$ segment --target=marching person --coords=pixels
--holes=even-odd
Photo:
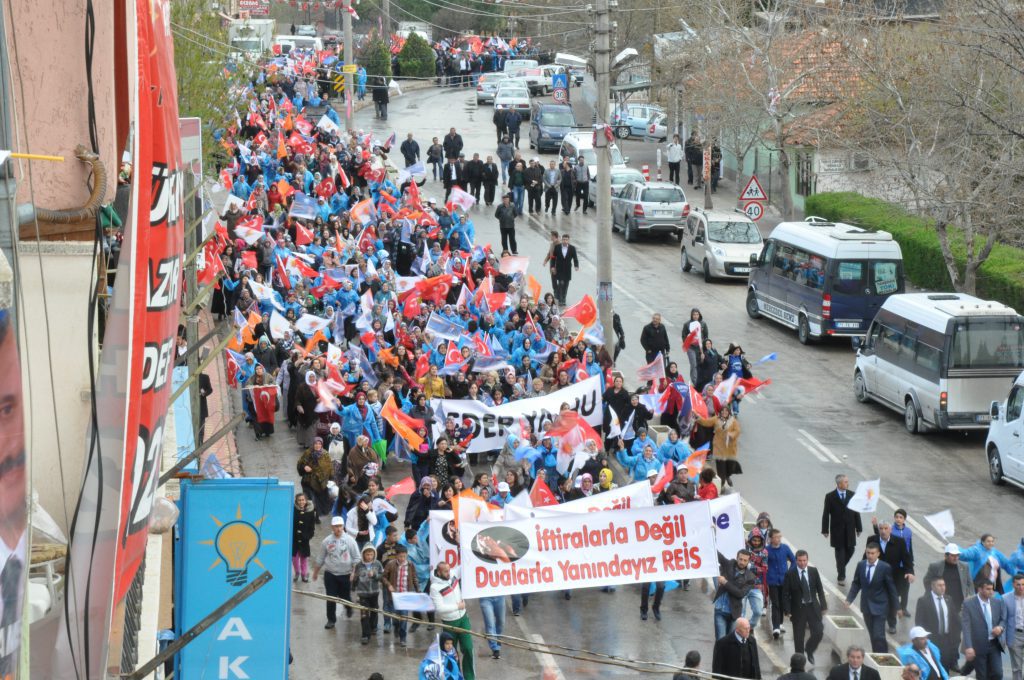
[[[936,645],[929,640],[930,633],[924,628],[920,626],[915,626],[910,629],[909,634],[911,642],[898,648],[896,654],[904,665],[916,664],[921,669],[921,680],[949,680],[948,673],[942,664],[940,651]]]
[[[518,255],[515,230],[515,225],[516,211],[511,202],[511,194],[507,193],[502,196],[502,203],[496,209],[494,216],[498,221],[499,229],[501,235],[502,249],[511,251],[513,255]]]
[[[957,670],[958,666],[961,635],[960,615],[947,593],[946,582],[940,577],[931,579],[930,590],[918,599],[915,610],[915,625],[931,632],[931,640],[940,651],[942,665],[948,670]]]
[[[431,576],[429,593],[435,608],[435,612],[446,625],[465,631],[470,630],[470,622],[463,599],[459,579],[452,575],[448,563],[442,561],[437,566]],[[467,632],[452,632],[462,656],[462,669],[466,680],[475,680],[474,659],[472,638]]]
[[[892,524],[887,521],[875,522],[874,534],[870,540],[878,543],[881,550],[881,559],[892,568],[894,582],[898,593],[904,592],[900,584],[904,583],[906,591],[909,591],[909,586],[914,580],[914,568],[913,559],[908,550],[905,541],[892,535]],[[891,613],[888,620],[889,634],[896,634],[896,620],[895,613]],[[904,615],[901,595],[900,600],[901,604],[897,609]]]
[[[797,653],[804,654],[811,665],[815,664],[814,653],[823,637],[823,626],[822,617],[827,608],[827,603],[821,579],[817,569],[808,565],[809,557],[806,550],[798,550],[796,554],[796,563],[786,574],[782,587],[781,598],[783,612],[789,615],[793,626],[794,646]],[[809,629],[810,635],[805,645],[805,629]]]
[[[735,623],[735,628],[733,632],[718,639],[715,643],[713,651],[712,673],[733,678],[748,678],[757,680],[761,678],[757,645],[756,640],[752,634],[750,622],[744,618],[738,618]]]
[[[562,232],[560,244],[552,246],[551,269],[556,300],[560,306],[565,307],[568,287],[574,271],[579,271],[579,262],[576,249],[570,242],[570,235]]]
[[[856,645],[851,645],[846,651],[847,662],[833,667],[827,676],[827,680],[880,680],[880,675],[877,670],[863,665],[865,654],[864,648]]]
[[[845,601],[848,607],[853,603],[858,593],[862,594],[860,607],[871,642],[873,653],[888,653],[888,646],[885,635],[885,624],[888,618],[898,611],[898,597],[893,580],[891,566],[880,560],[881,550],[877,543],[869,543],[865,553],[865,559],[856,566],[852,585]]]
[[[849,481],[847,475],[840,474],[835,477],[836,488],[825,496],[821,524],[821,534],[830,540],[830,545],[834,548],[838,585],[846,586],[846,568],[856,549],[856,542],[862,532],[861,516],[847,507],[853,495],[849,490]]]
[[[360,552],[355,540],[344,531],[345,520],[339,516],[334,516],[331,522],[332,533],[325,537],[315,558],[312,579],[316,581],[321,570],[324,570],[324,583],[326,594],[330,597],[339,598],[347,601],[351,601],[351,575],[355,564],[360,558]],[[327,622],[324,629],[333,629],[336,624],[336,610],[337,604],[333,601],[327,601],[326,606]],[[346,617],[352,618],[353,609],[345,605]]]
[[[967,661],[973,664],[977,680],[1002,680],[1002,637],[1006,628],[1006,606],[1002,598],[995,597],[994,582],[984,578],[977,586],[976,595],[966,600],[961,613],[961,621],[964,653]]]

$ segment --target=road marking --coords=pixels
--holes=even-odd
[[[796,441],[806,448],[807,450],[821,462],[828,462],[827,458],[815,448],[808,443],[803,439],[797,436]]]
[[[550,673],[553,680],[566,680],[554,656],[546,652],[538,650],[533,650],[540,661],[540,664],[543,670]],[[514,617],[525,637],[537,644],[546,647],[546,643],[544,639],[540,634],[532,633],[529,626],[526,622],[525,617]]]
[[[798,429],[799,434],[800,433],[805,437],[814,445],[828,458],[832,461],[838,464],[841,464],[840,459],[829,449],[809,433],[806,430]]]
[[[636,304],[640,308],[649,314],[660,313],[662,317],[662,324],[668,328],[672,328],[674,326],[667,318],[663,312],[659,312],[651,307],[644,301],[637,297],[618,283],[613,281],[613,288]],[[543,233],[547,234],[551,229],[551,225],[547,225],[541,222],[533,215],[526,214],[528,221],[533,222]],[[587,260],[583,259],[590,267],[594,268],[596,273],[596,267]]]
[[[935,538],[931,530],[920,523],[911,517],[907,517],[906,522],[915,532],[915,537],[920,536],[922,540],[940,554],[944,554],[946,543]],[[885,495],[879,494],[879,500],[889,506],[893,511],[899,507]]]

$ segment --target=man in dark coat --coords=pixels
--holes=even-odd
[[[445,201],[446,203],[453,187],[457,185],[461,187],[466,187],[466,182],[465,171],[462,163],[459,162],[457,156],[449,157],[442,170],[443,174],[442,180],[445,191]]]
[[[916,605],[914,624],[931,631],[930,640],[939,648],[942,665],[948,670],[956,670],[958,666],[961,637],[961,617],[947,593],[947,585],[942,577],[932,578],[930,585],[930,590],[919,598]]]
[[[791,656],[790,663],[790,672],[779,676],[779,680],[815,680],[814,674],[806,671],[806,666],[807,660],[803,653],[795,653]]]
[[[890,522],[882,520],[875,528],[875,532],[869,541],[878,543],[881,549],[881,559],[892,568],[894,584],[899,594],[901,590],[901,584],[905,584],[907,589],[914,579],[914,566],[912,554],[907,548],[904,539],[892,536],[892,526]],[[894,612],[888,619],[889,633],[895,635],[896,627],[896,617]]]
[[[514,109],[509,109],[505,118],[505,123],[509,139],[517,150],[519,148],[520,134],[520,129],[522,121],[522,116]]]
[[[456,131],[456,127],[451,127],[449,132],[444,138],[442,144],[445,154],[445,158],[452,159],[457,159],[462,152],[464,146],[462,137]]]
[[[551,270],[554,288],[553,292],[559,305],[565,307],[568,286],[571,279],[573,270],[579,271],[579,261],[575,247],[570,244],[570,237],[568,233],[563,233],[561,237],[561,244],[552,244]]]
[[[713,650],[712,673],[737,678],[748,678],[756,680],[761,679],[757,645],[755,638],[751,633],[751,627],[749,621],[744,618],[738,618],[735,623],[734,631],[717,640]]]
[[[783,613],[789,615],[793,624],[794,644],[795,651],[802,655],[806,654],[806,659],[814,665],[814,653],[823,637],[822,613],[828,608],[821,579],[817,569],[808,565],[809,557],[806,550],[798,550],[796,554],[796,563],[785,575],[782,586],[781,599]],[[807,627],[811,631],[805,647],[804,638]]]
[[[420,154],[420,148],[418,142],[414,141],[413,133],[408,133],[407,138],[400,146],[400,152],[404,159],[406,168],[413,165],[419,160]]]
[[[848,476],[841,474],[835,477],[836,489],[825,495],[821,526],[821,534],[830,539],[830,545],[834,548],[836,563],[838,585],[845,586],[847,564],[855,552],[857,540],[863,530],[860,515],[847,507],[854,494],[849,489]]]
[[[893,580],[891,567],[880,559],[881,549],[877,543],[870,543],[865,552],[866,559],[857,564],[852,584],[845,601],[848,606],[855,601],[857,594],[861,594],[860,607],[869,636],[873,653],[888,653],[888,645],[885,634],[885,622],[890,617],[894,617],[899,605],[899,599]]]
[[[484,162],[480,159],[479,153],[474,153],[472,159],[465,163],[464,169],[465,179],[469,186],[468,189],[478,203],[480,202],[483,177]]]
[[[865,654],[865,650],[859,646],[851,646],[846,650],[847,658],[847,662],[833,667],[827,676],[827,680],[880,680],[880,675],[877,670],[863,665]]]
[[[640,340],[640,343],[645,352],[646,360],[648,364],[656,357],[659,352],[663,353],[663,358],[667,363],[670,347],[666,329],[662,323],[660,313],[655,313],[652,318],[651,322],[643,327]]]
[[[511,202],[511,194],[506,193],[502,197],[502,202],[496,209],[494,216],[498,221],[502,244],[502,249],[510,251],[513,255],[518,254],[517,247],[515,229],[515,209]]]
[[[504,108],[499,106],[495,108],[492,121],[496,128],[497,136],[497,142],[500,142],[503,136],[507,135],[507,129],[506,118],[508,111]]]
[[[387,86],[382,77],[379,83],[375,84],[372,89],[372,101],[374,102],[376,118],[387,121],[387,110],[389,102],[389,92]]]
[[[497,164],[493,160],[492,156],[487,156],[485,161],[481,167],[481,179],[484,190],[484,203],[489,207],[493,204],[494,200],[496,187],[500,178],[500,170]]]

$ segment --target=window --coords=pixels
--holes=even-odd
[[[776,245],[776,241],[770,241],[766,244],[758,263],[763,264],[766,262],[770,264],[773,262]]]
[[[880,337],[880,350],[891,358],[898,356],[903,335],[903,333],[889,326],[882,326]]]
[[[903,287],[902,266],[900,261],[892,260],[841,260],[834,265],[831,280],[832,292],[841,295],[887,295],[901,291]]]
[[[757,244],[761,238],[760,233],[754,223],[741,221],[731,221],[727,222],[710,222],[708,228],[710,240],[723,243]]]
[[[1006,421],[1012,422],[1020,418],[1024,404],[1024,388],[1018,385],[1013,387],[1007,400]]]
[[[794,254],[794,250],[792,246],[781,244],[777,248],[773,263],[773,270],[775,274],[789,278],[792,278],[791,274],[795,265]]]
[[[813,152],[798,152],[796,155],[796,193],[801,196],[808,196],[814,193]]]
[[[645,203],[684,203],[685,199],[681,190],[673,187],[671,188],[651,188],[644,191],[641,201]]]
[[[869,331],[866,344],[866,348],[869,350],[875,350],[879,344],[882,329],[882,325],[878,323],[873,323]]]
[[[1019,369],[1024,367],[1024,319],[1016,317],[1007,319],[991,318],[970,319],[957,321],[955,326],[951,357],[951,368],[996,368]]]
[[[940,350],[930,346],[918,340],[915,360],[915,364],[926,371],[930,375],[938,375],[940,368]]]

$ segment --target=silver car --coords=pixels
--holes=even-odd
[[[611,171],[611,195],[614,196],[629,182],[644,182],[643,174],[638,170],[631,168],[613,168]],[[590,205],[596,206],[597,190],[598,181],[594,180],[589,183],[588,192],[588,198]]]
[[[493,102],[497,90],[500,84],[507,80],[508,76],[500,72],[482,74],[479,79],[476,89],[476,100],[478,105],[487,102]]]
[[[633,182],[628,183],[616,194],[612,196],[612,228],[615,232],[619,227],[623,228],[626,242],[634,242],[642,234],[675,235],[681,238],[690,209],[683,191],[679,186],[669,182]]]
[[[531,111],[531,104],[528,90],[524,87],[514,85],[504,81],[499,87],[494,96],[494,104],[495,108],[501,107],[508,109],[514,109],[519,112],[524,120],[529,120]]]

